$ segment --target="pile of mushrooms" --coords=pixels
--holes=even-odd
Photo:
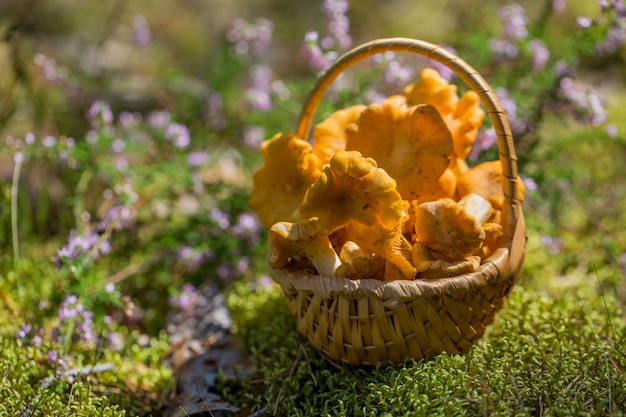
[[[263,225],[269,229],[270,244],[269,263],[272,268],[293,267],[319,275],[355,279],[407,280],[451,277],[475,271],[497,246],[501,234],[501,211],[504,200],[502,189],[502,169],[499,161],[487,162],[471,168],[465,162],[484,117],[477,94],[470,90],[458,98],[456,87],[442,78],[435,69],[423,69],[418,83],[405,87],[404,94],[389,97],[381,103],[355,106],[337,111],[313,128],[312,143],[291,134],[278,134],[261,144],[261,150],[265,163],[253,174],[253,189],[249,202]],[[519,200],[523,200],[523,185],[519,179]]]

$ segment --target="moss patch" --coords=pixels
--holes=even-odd
[[[337,415],[350,416],[451,415],[610,415],[623,415],[626,405],[626,381],[622,372],[625,367],[626,324],[620,311],[615,308],[613,301],[591,290],[582,291],[576,303],[570,297],[546,295],[521,287],[515,289],[507,305],[484,339],[463,355],[441,355],[429,361],[408,360],[402,364],[383,363],[373,368],[360,368],[333,364],[309,347],[306,341],[295,333],[293,319],[288,312],[279,289],[246,292],[240,286],[229,298],[238,337],[256,359],[261,377],[247,382],[241,386],[243,392],[264,392],[247,398],[248,405],[258,408],[277,409],[278,415],[305,416]]]

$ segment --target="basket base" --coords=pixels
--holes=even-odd
[[[394,300],[382,301],[372,296],[365,296],[355,299],[350,299],[340,296],[324,299],[311,292],[289,291],[288,286],[282,285],[280,277],[275,277],[283,289],[291,312],[295,315],[298,332],[307,337],[312,346],[333,360],[353,365],[374,365],[382,361],[401,362],[410,357],[417,360],[433,357],[441,353],[457,354],[468,349],[484,334],[486,327],[494,321],[497,313],[503,306],[511,285],[500,283],[496,285],[486,285],[457,296],[446,295],[431,297],[420,297],[402,302]]]

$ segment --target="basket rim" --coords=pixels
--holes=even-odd
[[[283,289],[287,293],[307,293],[314,294],[324,299],[329,299],[340,297],[351,299],[358,299],[366,297],[387,301],[392,300],[400,302],[420,297],[431,298],[447,295],[458,297],[470,291],[489,285],[499,285],[508,281],[513,285],[517,278],[519,272],[516,266],[509,264],[509,248],[501,247],[482,263],[477,271],[453,277],[433,279],[423,279],[384,281],[376,279],[361,279],[353,280],[342,277],[333,278],[314,274],[294,267],[276,268],[270,268],[269,272],[272,277]]]

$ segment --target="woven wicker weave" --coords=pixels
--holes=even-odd
[[[355,365],[371,365],[387,360],[398,362],[410,357],[420,359],[446,352],[453,354],[466,350],[481,336],[503,306],[507,296],[517,280],[525,256],[526,234],[520,203],[517,198],[517,162],[508,121],[493,91],[482,77],[464,61],[440,47],[423,41],[403,38],[391,38],[366,43],[345,54],[319,78],[306,102],[297,127],[296,137],[308,138],[314,112],[324,93],[338,75],[353,64],[374,54],[390,51],[416,53],[440,62],[452,70],[480,96],[496,132],[504,176],[503,187],[505,202],[502,212],[503,238],[498,249],[482,263],[478,271],[456,277],[427,280],[385,282],[373,279],[363,280],[352,280],[311,275],[301,270],[286,268],[269,270],[272,276],[283,289],[290,309],[296,318],[298,331],[307,337],[312,345],[332,359]]]

